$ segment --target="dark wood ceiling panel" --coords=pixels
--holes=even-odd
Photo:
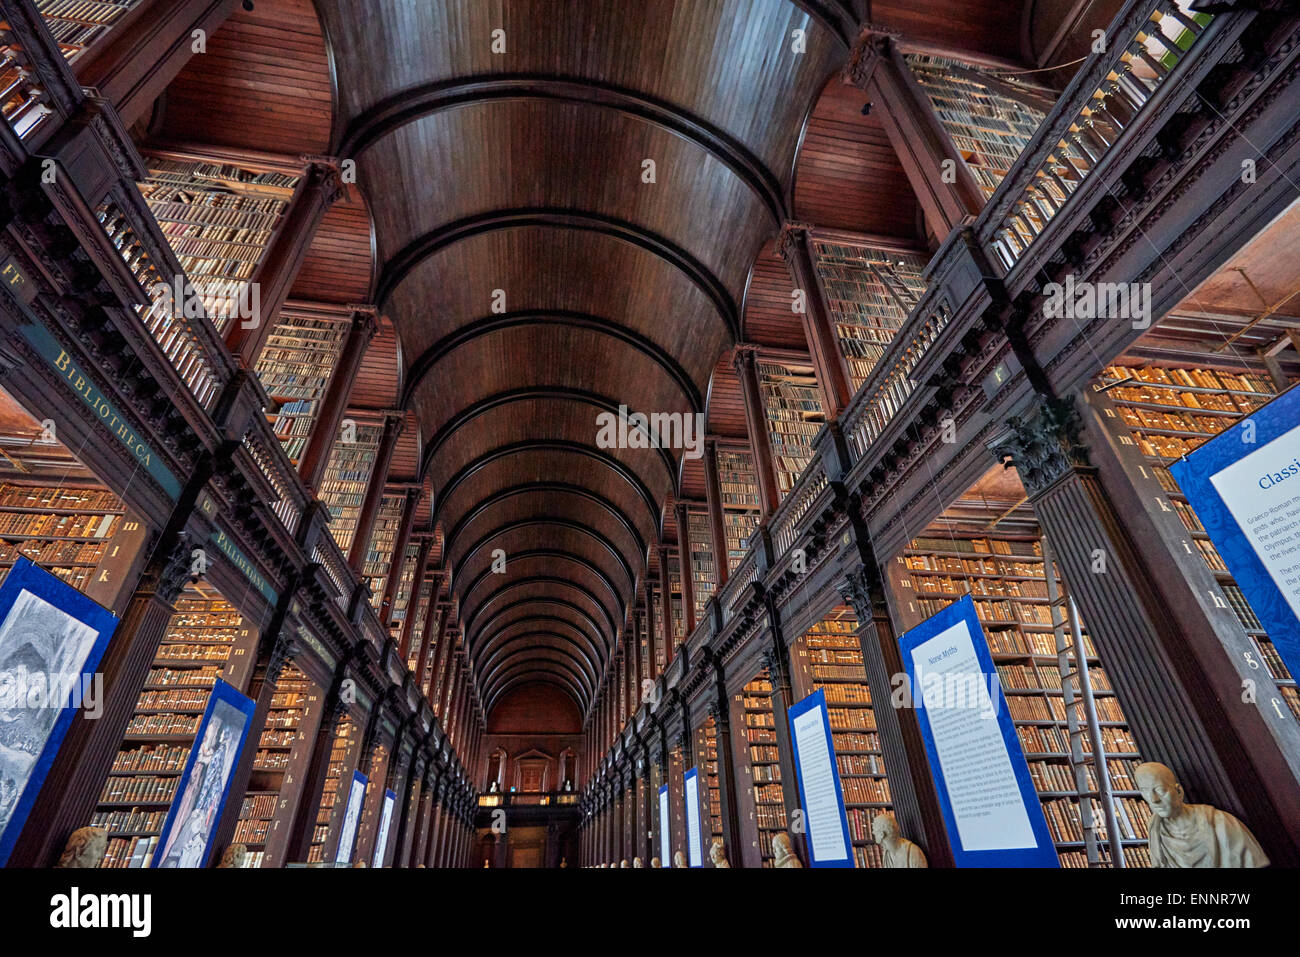
[[[644,249],[613,237],[560,228],[526,227],[488,232],[463,240],[422,261],[387,301],[387,309],[401,324],[404,351],[413,368],[429,348],[467,326],[479,327],[536,316],[545,321],[607,320],[612,336],[630,332],[682,367],[703,393],[712,364],[729,342],[729,333],[705,292],[670,263]],[[504,291],[504,319],[493,314],[494,291]],[[619,345],[615,337],[590,362]]]
[[[1020,60],[1021,14],[1023,3],[1004,0],[927,0],[923,4],[913,0],[871,0],[871,20],[902,33],[906,39],[1011,60]]]
[[[859,89],[844,84],[837,75],[829,81],[810,117],[799,153],[794,192],[794,218],[819,226],[912,239],[916,237],[918,209],[916,199],[895,152],[877,116],[861,114],[867,98]]]
[[[359,192],[353,190],[354,195],[332,207],[322,219],[291,292],[291,297],[327,303],[350,304],[367,302],[370,290],[372,263],[372,235],[370,215]]]
[[[769,241],[763,247],[754,263],[744,300],[742,326],[745,341],[775,348],[806,350],[807,344],[800,315],[794,312],[792,295],[794,287],[787,265],[777,254],[774,241]]]
[[[748,438],[742,390],[729,352],[716,361],[710,383],[707,418],[707,430],[709,434],[746,439]]]
[[[326,153],[329,146],[333,113],[328,56],[322,31],[311,0],[258,0],[251,11],[238,7],[222,27],[208,38],[206,53],[194,56],[166,90],[164,113],[158,135],[167,140],[204,143],[291,155]]]
[[[499,210],[528,209],[573,210],[624,222],[679,246],[721,280],[736,301],[741,297],[746,271],[760,241],[777,226],[760,201],[729,168],[698,146],[622,113],[542,100],[474,103],[426,117],[395,130],[358,158],[358,181],[373,203],[381,264],[387,264],[412,242],[452,224]],[[718,243],[716,233],[698,228],[701,222],[727,222],[728,242]],[[399,202],[390,202],[385,191],[390,183],[409,184]],[[655,163],[655,183],[643,183],[643,163],[648,159]],[[426,175],[429,168],[439,170],[436,178]],[[690,196],[690,204],[673,200]]]
[[[630,90],[676,106],[748,145],[784,183],[805,110],[825,76],[844,59],[845,51],[831,33],[788,0],[715,0],[687,3],[629,3],[625,0],[586,0],[570,4],[546,0],[512,0],[506,3],[460,0],[413,4],[405,0],[370,0],[363,4],[341,0],[321,0],[319,6],[333,42],[340,75],[341,112],[349,122],[368,107],[401,91],[458,78],[540,74],[591,80]],[[492,51],[492,30],[505,30],[506,53]],[[805,30],[807,50],[793,50],[791,32]]]
[[[350,407],[360,409],[392,409],[398,406],[400,395],[399,390],[402,379],[400,360],[401,350],[396,329],[390,321],[382,319],[378,331],[367,347],[351,396]]]

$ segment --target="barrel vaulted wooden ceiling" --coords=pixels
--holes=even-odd
[[[325,219],[294,295],[332,302],[358,301],[369,269],[368,296],[392,325],[366,359],[397,378],[365,372],[373,406],[402,404],[418,424],[406,464],[432,493],[429,518],[441,531],[474,672],[486,709],[523,683],[549,682],[584,712],[592,705],[663,527],[667,502],[701,494],[700,464],[676,450],[599,448],[597,415],[623,405],[640,412],[708,412],[710,431],[743,437],[743,415],[727,352],[742,339],[785,349],[803,342],[797,319],[772,305],[789,301],[789,280],[771,242],[784,221],[793,219],[924,243],[914,199],[877,119],[862,115],[862,96],[837,79],[860,24],[872,21],[933,44],[1007,62],[1024,62],[1020,3],[992,0],[350,0],[256,0],[253,11],[238,11],[169,89],[154,117],[150,135],[159,143],[195,142],[281,153],[320,152],[356,160],[358,190]],[[496,549],[508,556],[504,575],[491,570]],[[654,162],[654,183],[642,181],[647,159]]]

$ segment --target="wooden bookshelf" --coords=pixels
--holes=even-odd
[[[35,5],[52,37],[69,63],[75,62],[87,49],[102,39],[126,13],[140,4],[143,0],[36,0]]]
[[[416,600],[413,607],[409,605],[404,609],[404,615],[411,614],[416,615],[412,629],[409,654],[407,664],[410,671],[414,674],[418,668],[420,655],[424,637],[424,624],[429,601],[431,600],[432,582],[426,577],[424,581],[420,582],[416,591]]]
[[[1037,532],[1020,525],[1014,535],[977,534],[962,529],[962,522],[942,518],[898,555],[892,581],[909,617],[916,622],[928,618],[965,594],[972,596],[1026,759],[1063,867],[1088,867],[1079,800],[1091,800],[1103,862],[1106,857],[1105,818],[1095,798],[1080,796],[1069,761],[1068,729],[1042,549]],[[1133,783],[1132,773],[1140,758],[1126,718],[1084,626],[1083,646],[1086,654],[1127,867],[1150,866],[1145,846],[1149,811]],[[996,520],[1001,509],[992,506],[986,518]],[[970,502],[962,519],[971,518]],[[1091,745],[1084,735],[1084,751]]]
[[[823,290],[830,318],[834,325],[855,391],[867,379],[926,288],[922,273],[927,263],[926,257],[917,253],[889,250],[864,244],[815,239],[812,245],[813,259]]]
[[[238,611],[208,586],[189,585],[178,600],[137,702],[91,823],[109,830],[108,847],[100,867],[119,868],[148,866],[197,733],[213,685],[218,677],[237,687],[242,687],[251,663],[256,640],[255,630],[247,626]]]
[[[397,590],[394,599],[392,613],[392,620],[395,626],[402,626],[410,609],[412,589],[420,547],[418,541],[410,541],[407,546],[401,568],[401,574]]]
[[[145,154],[147,177],[138,186],[188,278],[201,291],[206,313],[223,336],[231,322],[228,298],[250,281],[294,192],[298,177],[278,172],[257,172],[231,165]]]
[[[699,727],[694,738],[696,763],[700,771],[701,823],[701,837],[705,859],[714,838],[724,839],[719,773],[717,732],[715,718],[710,714]],[[732,854],[739,849],[729,849]]]
[[[655,640],[655,636],[650,634],[648,626],[648,617],[644,606],[639,605],[635,610],[635,626],[640,637],[640,659],[641,669],[639,677],[639,682],[650,680],[650,662],[651,648],[656,648],[663,643]],[[658,673],[662,673],[662,665],[660,664]]]
[[[381,499],[375,520],[370,541],[362,568],[362,577],[370,587],[372,607],[378,612],[381,608],[383,596],[392,562],[396,539],[399,533],[405,502],[404,494],[384,494]]]
[[[382,426],[356,423],[354,441],[344,441],[344,436],[334,443],[329,463],[319,490],[319,497],[327,505],[331,517],[329,528],[343,554],[348,554],[360,515],[360,510],[375,462],[382,435]]]
[[[774,465],[781,494],[787,493],[796,483],[813,456],[812,442],[825,421],[818,384],[812,366],[761,359],[757,364],[757,374],[771,441]]]
[[[340,801],[340,788],[345,779],[351,776],[353,756],[359,744],[359,728],[350,715],[345,713],[339,720],[332,743],[330,756],[307,858],[307,863],[326,863],[326,849],[334,827],[341,821],[342,805]]]
[[[1045,114],[1025,102],[980,81],[976,73],[950,60],[925,54],[906,54],[905,59],[919,85],[923,89],[976,181],[987,196],[991,196],[1043,122]],[[1066,196],[1060,186],[1041,176],[1037,185],[1048,190],[1062,204]],[[1013,80],[1004,79],[1004,88],[1015,85]],[[1042,221],[1050,218],[1049,210]]]
[[[244,798],[232,842],[246,844],[248,851],[247,868],[262,867],[267,844],[295,757],[302,765],[302,742],[299,737],[313,689],[310,680],[292,663],[288,663],[278,681],[258,742],[249,785]]]
[[[743,559],[748,549],[748,539],[760,521],[759,492],[752,456],[748,450],[719,448],[717,454],[718,474],[723,510],[724,534],[727,546],[729,571],[733,571]]]
[[[761,673],[743,687],[739,702],[742,719],[737,728],[746,763],[743,769],[749,788],[759,856],[763,867],[772,867],[774,856],[772,846],[773,837],[787,828],[774,712],[771,700],[773,689],[765,668]]]
[[[1221,557],[1187,499],[1168,470],[1168,466],[1272,399],[1276,391],[1267,376],[1249,372],[1236,373],[1191,367],[1149,365],[1139,368],[1112,366],[1103,371],[1100,382],[1120,415],[1205,563],[1218,582],[1225,599],[1258,652],[1289,708],[1300,720],[1300,690]]]
[[[670,606],[672,615],[672,633],[676,642],[681,642],[686,638],[685,630],[680,553],[680,548],[669,553],[668,561]],[[666,665],[664,648],[657,649],[658,666],[660,673]]]
[[[883,867],[883,856],[871,833],[871,819],[893,808],[860,647],[856,634],[858,623],[850,610],[841,607],[813,626],[791,648],[794,670],[792,677],[798,698],[821,689],[825,695],[856,867]]]
[[[266,414],[290,462],[297,465],[313,429],[333,369],[336,365],[349,329],[349,321],[327,317],[311,317],[284,312],[270,335],[255,367],[258,378],[274,405]]]
[[[709,525],[707,512],[695,509],[688,511],[688,522],[690,542],[690,553],[689,558],[697,616],[703,617],[705,605],[715,593],[718,576],[713,554],[711,532]]]

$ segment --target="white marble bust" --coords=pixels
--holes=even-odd
[[[1171,769],[1160,763],[1148,762],[1140,765],[1134,770],[1134,779],[1153,815],[1149,825],[1149,853],[1153,867],[1176,868],[1256,868],[1268,866],[1269,861],[1256,839],[1246,826],[1231,814],[1208,805],[1186,803],[1184,791]]]

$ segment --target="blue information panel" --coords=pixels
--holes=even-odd
[[[913,701],[934,778],[956,866],[962,867],[1059,867],[1059,861],[972,600],[968,594],[899,638]]]
[[[1300,390],[1294,387],[1168,467],[1290,672],[1300,675]]]
[[[658,792],[660,837],[660,856],[661,866],[669,869],[672,865],[671,855],[670,808],[669,788],[666,783],[660,787]]]
[[[801,804],[804,814],[810,863],[812,867],[854,867],[853,853],[824,692],[817,690],[790,708],[788,712]]]
[[[693,868],[704,866],[701,842],[698,768],[693,768],[684,773],[684,799],[686,815],[688,855],[688,865]]]

